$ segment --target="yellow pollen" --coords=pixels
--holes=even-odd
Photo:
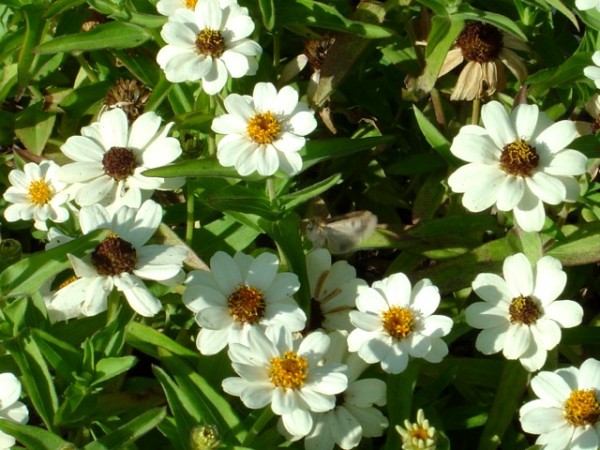
[[[225,40],[220,31],[207,28],[205,28],[197,35],[195,44],[197,53],[213,57],[220,57],[225,50]]]
[[[246,131],[249,137],[255,142],[263,145],[270,144],[277,139],[281,130],[280,124],[271,111],[264,113],[257,113],[249,120]]]
[[[509,314],[511,323],[521,323],[527,325],[535,323],[541,314],[540,308],[534,300],[529,297],[523,296],[513,298],[509,307]]]
[[[229,313],[234,320],[240,323],[244,323],[255,324],[264,316],[266,305],[264,294],[258,289],[254,287],[245,285],[241,285],[228,297],[228,307]]]
[[[600,418],[600,404],[597,398],[597,391],[594,389],[586,389],[584,390],[573,390],[564,405],[565,415],[565,419],[574,427],[589,425],[594,425]]]
[[[534,147],[524,140],[518,140],[508,144],[503,149],[500,158],[500,165],[503,171],[509,174],[517,176],[526,177],[530,176],[531,172],[536,169],[539,163],[539,157]]]
[[[63,289],[63,288],[76,281],[77,281],[78,277],[74,275],[64,281],[59,285],[57,290]]]
[[[273,385],[280,388],[297,390],[302,388],[308,375],[308,362],[306,358],[299,356],[293,351],[286,351],[282,357],[273,357],[270,361],[269,376]]]
[[[52,199],[53,195],[53,191],[49,184],[43,179],[39,179],[31,182],[29,186],[28,194],[31,202],[37,205],[43,205],[48,203]]]
[[[414,327],[414,314],[410,309],[396,306],[389,307],[391,308],[382,314],[383,323],[383,327],[388,333],[388,334],[397,339],[402,339],[407,337],[412,331]]]
[[[185,7],[188,9],[193,10],[194,10],[198,0],[184,0]]]
[[[415,438],[423,441],[427,441],[429,438],[428,432],[425,428],[421,427],[417,427],[410,432],[412,438]]]

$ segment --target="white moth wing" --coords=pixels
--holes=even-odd
[[[347,253],[357,246],[361,241],[375,230],[377,223],[377,217],[369,211],[358,211],[332,219],[321,228],[323,228],[328,247],[332,254],[340,254]]]

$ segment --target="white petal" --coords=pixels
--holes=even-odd
[[[583,315],[583,309],[578,303],[570,300],[564,300],[560,301],[554,301],[545,307],[545,313],[548,318],[554,320],[563,328],[569,328],[577,326],[581,324]]]
[[[484,125],[494,142],[498,148],[503,148],[504,146],[517,140],[518,137],[515,130],[503,105],[497,101],[491,101],[483,106],[481,112],[481,117]]]
[[[539,198],[544,202],[555,206],[565,200],[566,194],[566,190],[564,184],[558,179],[543,172],[537,171],[530,177],[526,178],[527,187],[531,190],[533,194]]]
[[[553,124],[540,133],[535,140],[535,145],[544,145],[551,153],[555,153],[567,147],[578,135],[574,122],[568,120],[564,120]]]

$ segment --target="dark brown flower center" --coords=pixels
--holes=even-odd
[[[142,114],[145,104],[150,94],[150,92],[142,83],[135,79],[119,79],[115,84],[108,92],[105,101],[106,106],[111,109],[117,107],[123,109],[131,123],[133,121]]]
[[[197,35],[196,42],[196,50],[198,54],[214,57],[220,57],[225,50],[225,41],[220,31],[207,28],[205,28]]]
[[[240,323],[256,324],[264,315],[266,307],[264,295],[260,290],[254,287],[245,285],[241,285],[228,297],[228,305],[229,313],[234,320]]]
[[[137,166],[135,155],[132,150],[124,147],[112,147],[104,154],[102,162],[106,174],[117,181],[126,179],[133,174],[135,169]]]
[[[467,60],[481,63],[488,62],[495,60],[498,56],[503,47],[503,38],[501,32],[495,27],[486,23],[476,22],[467,24],[457,39],[456,44],[461,50],[463,57]]]
[[[509,307],[509,315],[511,323],[520,323],[526,325],[534,324],[541,315],[540,309],[537,303],[529,297],[525,296],[520,296],[513,299]]]
[[[565,420],[575,427],[596,424],[600,419],[600,403],[597,397],[597,393],[595,389],[586,389],[582,390],[573,390],[564,405]]]
[[[539,163],[539,156],[536,152],[535,148],[525,141],[523,140],[518,140],[505,146],[500,157],[500,166],[506,173],[517,176],[528,177],[534,169],[536,169]]]
[[[115,235],[112,235],[103,240],[95,249],[91,256],[92,262],[99,274],[106,276],[118,275],[125,272],[133,272],[137,259],[136,251],[132,244]]]

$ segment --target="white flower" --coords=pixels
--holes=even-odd
[[[575,7],[581,10],[588,10],[594,8],[596,8],[599,12],[600,10],[600,1],[598,0],[575,0]]]
[[[254,23],[248,14],[248,10],[239,6],[234,1],[212,0],[202,0],[197,2],[194,11],[182,8],[176,10],[162,28],[161,35],[168,45],[160,49],[157,55],[157,61],[169,81],[178,82],[202,80],[202,88],[208,95],[213,95],[221,91],[225,85],[230,74],[233,79],[255,74],[258,64],[255,57],[261,54],[262,50],[259,44],[247,38],[254,29]]]
[[[228,353],[235,371],[240,377],[226,378],[221,385],[228,394],[239,396],[246,407],[253,409],[260,409],[270,404],[273,412],[281,416],[283,425],[289,434],[299,437],[307,435],[313,427],[312,412],[324,412],[333,409],[336,403],[336,395],[346,390],[348,382],[344,365],[323,363],[323,359],[330,342],[329,337],[322,332],[314,332],[301,339],[293,340],[291,333],[285,326],[268,328],[264,334],[260,329],[253,327],[248,334],[248,345],[230,344]]]
[[[317,124],[313,113],[304,102],[298,102],[298,92],[290,86],[286,86],[277,91],[273,84],[260,82],[255,85],[252,97],[230,94],[223,103],[228,113],[214,119],[212,125],[213,132],[227,135],[218,142],[217,155],[220,163],[226,167],[234,166],[241,176],[246,176],[256,171],[261,175],[270,176],[280,169],[289,176],[298,173],[302,167],[302,159],[298,153],[305,145],[305,136],[312,132]]]
[[[311,319],[316,317],[323,320],[308,328],[314,329],[321,327],[326,331],[345,330],[349,332],[353,329],[349,316],[350,311],[355,309],[358,287],[367,285],[365,281],[356,277],[356,270],[346,261],[342,260],[335,262],[332,266],[331,253],[326,249],[316,249],[307,254],[306,262],[311,295],[314,302],[312,306],[319,309],[312,311]]]
[[[505,259],[503,266],[503,277],[489,273],[479,274],[472,284],[474,291],[485,302],[477,302],[466,308],[466,320],[469,325],[483,330],[477,337],[476,348],[486,355],[502,351],[506,359],[519,359],[522,365],[530,372],[539,370],[546,361],[547,351],[553,349],[561,340],[561,328],[570,328],[578,325],[582,322],[583,310],[579,304],[570,300],[556,300],[566,285],[567,278],[559,261],[549,255],[539,259],[534,269],[524,254],[520,253]]]
[[[520,419],[523,430],[529,433],[541,435],[536,439],[536,444],[543,445],[543,450],[596,450],[600,445],[600,361],[593,359],[586,359],[579,369],[572,367],[560,369],[553,372],[542,371],[531,380],[531,388],[538,398],[523,405],[520,410]]]
[[[21,220],[34,220],[35,227],[41,230],[46,230],[46,220],[58,223],[67,221],[69,217],[69,211],[66,206],[69,197],[64,191],[67,185],[57,179],[58,165],[52,161],[46,160],[38,164],[31,162],[24,165],[23,171],[16,169],[11,171],[8,176],[11,185],[5,192],[3,196],[6,201],[12,204],[7,207],[4,213],[6,220],[10,222]]]
[[[144,284],[143,279],[152,280],[168,285],[183,281],[182,263],[188,252],[182,247],[163,245],[144,245],[152,236],[160,224],[162,217],[162,208],[155,202],[148,200],[138,209],[122,206],[113,216],[104,207],[97,205],[82,208],[80,214],[81,231],[85,234],[98,229],[107,229],[113,232],[99,244],[92,253],[81,259],[73,255],[68,255],[77,279],[58,291],[48,306],[49,314],[56,319],[69,319],[80,315],[91,316],[98,314],[107,309],[107,298],[114,288],[123,293],[131,308],[139,314],[146,317],[153,317],[161,308],[161,303]]]
[[[469,211],[480,212],[495,204],[499,211],[514,211],[516,223],[525,231],[540,231],[544,223],[545,213],[543,202],[556,205],[564,201],[574,202],[579,194],[579,183],[572,177],[584,173],[587,159],[581,152],[565,148],[577,135],[574,123],[568,120],[553,123],[534,105],[519,104],[509,115],[498,101],[492,101],[482,107],[482,118],[485,128],[475,125],[463,126],[451,145],[452,154],[470,163],[461,167],[450,176],[448,183],[454,192],[464,193],[462,203]]]
[[[181,8],[186,8],[190,10],[194,10],[197,4],[200,0],[159,0],[156,5],[157,11],[161,14],[166,16],[170,16],[176,11]],[[223,7],[228,5],[233,4],[237,5],[237,0],[219,0],[219,5]]]
[[[417,412],[417,423],[412,423],[407,420],[404,421],[405,428],[403,428],[396,424],[396,430],[400,435],[402,439],[402,450],[435,450],[437,445],[437,436],[435,428],[430,426],[429,422],[425,417],[423,410],[419,409]]]
[[[28,410],[26,406],[18,400],[21,394],[21,385],[18,379],[11,373],[2,373],[0,376],[0,418],[12,421],[21,424],[25,424],[28,420]],[[1,431],[0,432],[0,450],[7,450],[14,446],[16,441],[15,438]]]
[[[374,283],[372,287],[360,287],[356,303],[359,311],[350,311],[350,319],[355,328],[348,337],[349,351],[357,353],[362,359],[371,364],[381,362],[381,366],[384,371],[395,374],[404,371],[407,367],[409,356],[421,358],[434,363],[440,362],[448,352],[447,346],[441,338],[449,333],[452,326],[452,320],[444,316],[431,314],[438,308],[440,300],[438,288],[427,279],[419,281],[411,291],[411,283],[403,273],[397,273]]]
[[[283,325],[294,332],[302,330],[306,322],[306,316],[291,296],[300,288],[298,277],[292,273],[278,273],[279,262],[276,256],[270,253],[262,253],[257,258],[238,252],[232,257],[220,251],[213,255],[210,261],[211,272],[198,270],[189,273],[183,298],[185,305],[196,314],[196,320],[201,328],[197,338],[197,347],[202,354],[209,355],[216,354],[228,344],[236,342],[247,343],[247,336],[251,329],[257,327],[268,328]]]
[[[355,354],[347,354],[346,333],[339,331],[330,334],[331,343],[328,351],[325,356],[325,360],[328,364],[339,363],[347,365],[348,387],[338,398],[335,408],[327,412],[313,414],[313,429],[305,438],[305,449],[310,450],[332,450],[336,444],[341,448],[346,450],[358,446],[363,437],[374,437],[381,436],[388,425],[388,420],[374,405],[382,406],[386,405],[386,383],[379,379],[358,379],[368,365]]]
[[[160,130],[161,118],[153,112],[143,114],[129,127],[126,113],[121,108],[115,108],[101,114],[99,121],[81,129],[81,136],[70,137],[60,149],[75,162],[62,166],[58,171],[58,176],[62,181],[75,184],[75,201],[81,206],[101,204],[115,210],[122,205],[138,208],[156,189],[170,189],[180,186],[184,180],[174,178],[166,180],[158,177],[147,177],[142,174],[145,170],[169,164],[181,154],[182,150],[178,140],[167,135],[173,124],[169,123]]]
[[[595,51],[592,56],[592,62],[595,64],[592,66],[588,66],[584,68],[584,75],[589,78],[595,83],[596,87],[600,89],[600,66],[600,51]],[[599,6],[596,7],[600,10],[600,6]],[[595,2],[599,4],[600,2]]]

